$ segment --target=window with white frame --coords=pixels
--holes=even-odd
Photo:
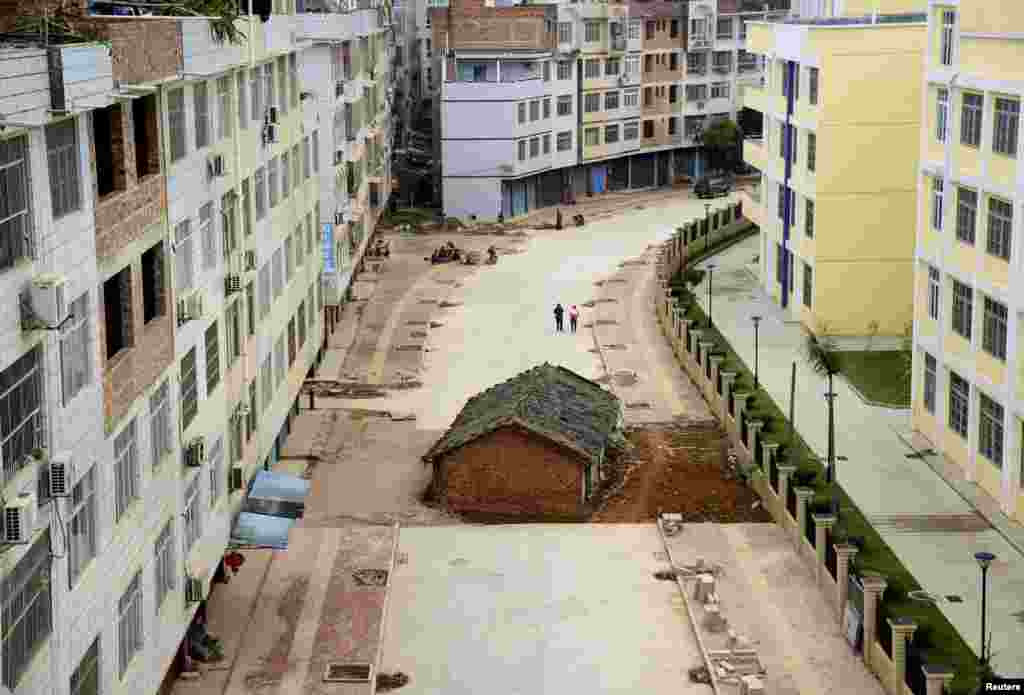
[[[943,144],[946,140],[948,127],[949,105],[949,90],[941,87],[936,89],[936,140]]]
[[[267,209],[267,204],[265,174],[264,167],[259,167],[256,171],[253,178],[254,184],[254,201],[255,219],[260,220],[265,217]]]
[[[250,116],[252,121],[258,126],[263,123],[264,115],[262,97],[262,88],[261,69],[257,67],[249,71],[251,106]]]
[[[597,42],[601,40],[601,21],[584,21],[585,31],[585,41],[589,43]]]
[[[726,82],[719,82],[711,84],[711,98],[728,98],[730,93],[730,85]]]
[[[605,110],[616,110],[619,106],[619,93],[616,89],[605,93]]]
[[[962,187],[957,188],[957,214],[956,237],[961,242],[972,245],[975,243],[978,192]]]
[[[562,131],[557,134],[556,141],[556,149],[560,152],[571,150],[572,146],[572,131]]]
[[[568,116],[572,114],[572,95],[562,95],[557,98],[556,108],[558,116]]]
[[[605,144],[613,144],[619,142],[619,125],[617,124],[605,125],[604,140]]]
[[[1008,327],[1008,310],[1006,305],[985,295],[983,305],[983,323],[982,346],[985,351],[997,359],[1006,362]]]
[[[67,406],[74,398],[91,380],[91,350],[89,302],[88,290],[70,304],[68,321],[60,328],[60,346],[63,406]]]
[[[972,332],[973,298],[973,289],[953,278],[952,285],[952,330],[965,339],[970,341]]]
[[[950,370],[949,399],[949,409],[948,424],[950,429],[965,439],[968,433],[969,397],[970,389],[968,382],[954,372]]]
[[[733,37],[733,18],[729,17],[720,17],[717,21],[717,30],[716,35],[718,40],[731,40]]]
[[[639,40],[641,36],[641,21],[637,18],[629,19],[628,28],[628,39],[631,41]]]
[[[183,431],[187,429],[196,416],[198,409],[197,368],[196,361],[196,347],[192,347],[182,359],[180,365],[180,396],[181,404],[180,413]]]
[[[194,120],[195,124],[195,140],[197,149],[202,149],[210,144],[210,124],[209,103],[207,91],[207,86],[205,82],[197,82],[193,87]]]
[[[140,496],[140,475],[136,435],[136,422],[134,417],[122,430],[115,439],[115,521],[119,522],[125,513]]]
[[[932,177],[932,196],[931,219],[932,228],[937,231],[941,231],[943,227],[944,206],[943,202],[944,180],[942,175]]]
[[[101,639],[97,636],[83,655],[69,679],[69,689],[70,695],[100,695],[100,654],[99,647]]]
[[[53,218],[58,219],[70,213],[81,209],[82,203],[81,185],[79,168],[80,162],[77,133],[77,119],[69,118],[57,123],[49,125],[45,128],[48,168]]]
[[[951,66],[953,61],[954,45],[954,29],[956,17],[956,12],[953,10],[944,10],[942,13],[942,25],[940,39],[940,63],[944,66]]]
[[[621,69],[621,62],[619,58],[615,57],[608,57],[605,63],[605,76],[619,76]]]
[[[173,517],[166,522],[157,538],[154,548],[154,562],[156,609],[158,613],[168,594],[175,590],[177,573],[175,557],[174,521]]]
[[[1002,469],[1003,459],[1004,420],[1005,414],[1003,406],[983,393],[979,393],[979,453],[990,461],[998,468]]]
[[[566,44],[572,44],[572,30],[573,26],[571,22],[558,22],[558,37],[559,43]]]
[[[986,248],[989,254],[1009,262],[1011,256],[1013,213],[1013,207],[1011,203],[990,195],[989,202]]]
[[[517,142],[518,160],[521,162],[525,161],[527,157],[527,153],[528,141],[524,139]]]
[[[233,117],[231,105],[231,92],[232,80],[228,74],[217,79],[218,101],[218,131],[217,136],[218,140],[224,139],[232,134]]]
[[[707,99],[708,89],[708,85],[700,84],[702,85],[686,85],[686,97],[687,101],[702,101]]]
[[[941,274],[939,270],[932,266],[928,266],[928,302],[927,307],[928,317],[934,320],[939,320],[941,296]]]
[[[0,581],[0,597],[3,630],[0,646],[3,661],[2,682],[10,692],[15,691],[21,678],[29,669],[35,655],[47,641],[52,631],[53,615],[50,578],[51,564],[50,536],[48,530],[42,533],[38,539]]]
[[[223,436],[217,436],[216,440],[210,445],[208,458],[209,464],[209,505],[211,509],[216,507],[218,501],[224,490],[224,482],[225,478],[224,467]]]
[[[629,121],[623,124],[623,141],[635,140],[639,138],[639,121]]]
[[[149,398],[150,420],[150,434],[152,450],[152,467],[158,466],[165,455],[171,453],[173,446],[173,431],[171,425],[171,416],[168,380],[164,380]]]
[[[640,72],[640,56],[636,55],[628,55],[625,60],[624,65],[624,76],[637,76]]]
[[[983,112],[983,96],[979,94],[963,93],[961,124],[961,144],[966,146],[975,147],[980,147]]]
[[[285,271],[284,282],[287,286],[291,281],[294,270],[294,253],[293,236],[289,235],[284,242],[284,259]]]
[[[811,105],[817,105],[819,96],[819,69],[814,67],[808,67],[809,87],[808,100]]]
[[[639,87],[631,87],[633,88],[628,88],[623,91],[623,97],[622,102],[624,107],[637,107],[639,104]]]
[[[530,122],[534,122],[540,119],[540,100],[534,100],[529,103]]]
[[[221,250],[225,263],[229,262],[232,254],[237,251],[239,246],[237,233],[236,208],[237,194],[232,190],[221,197]]]
[[[568,61],[562,61],[558,63],[557,72],[557,80],[568,80],[572,79],[572,63]]]
[[[540,141],[538,137],[534,137],[530,139],[530,158],[534,158],[540,155]]]
[[[934,414],[936,407],[937,379],[937,367],[935,358],[928,353],[924,353],[923,388],[923,400],[924,406],[927,412]]]
[[[993,139],[993,151],[1010,157],[1016,157],[1020,115],[1020,100],[1015,98],[996,97],[995,102]]]
[[[282,249],[278,248],[274,253],[272,257],[272,275],[273,295],[274,301],[279,298],[283,290],[283,264]]]
[[[599,132],[598,128],[587,128],[584,133],[585,137],[585,145],[590,146],[595,146],[599,144]]]
[[[168,92],[168,115],[170,159],[172,163],[177,161],[184,157],[187,152],[186,119],[184,96],[184,90],[180,88]]]
[[[587,59],[584,64],[584,77],[587,79],[599,78],[601,75],[601,61],[598,59]]]
[[[74,587],[80,577],[97,553],[97,532],[95,466],[91,465],[72,490],[67,526],[68,530],[68,558],[69,586]]]
[[[599,111],[601,106],[600,101],[600,94],[597,93],[584,94],[584,111],[587,113],[591,113]]]
[[[215,268],[217,264],[217,244],[216,233],[213,222],[213,202],[208,202],[201,207],[199,216],[200,224],[200,237],[202,245],[202,266],[203,270],[209,270]]]
[[[28,140],[26,136],[0,141],[0,190],[4,190],[4,195],[0,196],[0,269],[12,267],[18,259],[32,256],[32,218],[30,206],[32,198],[29,185]]]
[[[197,471],[185,488],[184,503],[184,547],[186,553],[191,550],[196,541],[202,536],[202,513],[199,482],[200,476]]]
[[[220,370],[218,324],[215,319],[205,331],[204,340],[205,344],[207,397],[213,394],[220,382],[221,375]]]
[[[271,269],[270,264],[266,263],[260,268],[258,276],[259,314],[261,320],[266,317],[269,313],[271,305]]]

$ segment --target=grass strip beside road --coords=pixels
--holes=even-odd
[[[906,408],[910,406],[910,381],[907,369],[906,354],[900,351],[840,351],[835,353],[838,359],[841,373],[860,394],[871,403],[891,407]]]

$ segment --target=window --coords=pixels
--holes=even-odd
[[[301,175],[301,157],[299,144],[294,144],[291,151],[292,171],[292,184],[293,188],[298,188],[302,180]]]
[[[940,40],[940,63],[944,66],[951,66],[953,59],[954,26],[955,22],[956,14],[954,10],[944,10],[942,14],[942,26]]]
[[[209,397],[216,389],[220,381],[219,339],[217,322],[214,320],[205,332],[206,368],[206,374],[207,396]]]
[[[193,87],[193,92],[195,127],[195,134],[196,148],[201,149],[210,144],[210,119],[207,86],[205,82],[198,82]]]
[[[790,152],[790,159],[792,164],[796,164],[797,160],[798,131],[795,126],[790,125],[788,128],[788,140]]]
[[[592,113],[600,110],[600,94],[598,93],[584,94],[584,111],[587,113]]]
[[[699,53],[687,53],[687,72],[693,75],[703,75],[706,70],[706,55]]]
[[[678,118],[674,116],[668,117],[668,135],[676,135],[678,128]]]
[[[320,168],[319,161],[319,134],[318,130],[314,130],[312,137],[312,167],[314,173],[318,173]]]
[[[50,573],[51,560],[49,531],[45,531],[0,583],[0,601],[2,605],[2,617],[3,633],[0,646],[3,662],[3,684],[11,691],[15,690],[22,676],[28,669],[37,651],[48,639],[52,630],[52,611]]]
[[[291,235],[285,239],[284,246],[284,256],[285,272],[284,281],[285,285],[290,283],[294,270],[294,253],[293,238]]]
[[[952,290],[952,330],[970,342],[972,327],[973,299],[973,290],[968,286],[954,279]]]
[[[73,587],[91,561],[96,556],[97,548],[95,467],[91,466],[72,490],[70,509],[68,520],[68,544],[69,586]]]
[[[787,190],[785,186],[779,185],[778,188],[778,197],[777,201],[778,205],[778,216],[780,220],[784,220],[785,218],[787,203]]]
[[[278,386],[284,381],[286,373],[285,358],[286,360],[285,343],[285,336],[283,334],[277,338],[275,345],[276,382]]]
[[[258,400],[257,402],[257,385],[255,379],[249,383],[248,389],[249,403],[248,402],[249,411],[246,417],[246,442],[249,442],[256,429]]]
[[[637,107],[639,104],[639,87],[634,87],[623,90],[623,98],[622,102],[624,107]]]
[[[711,84],[711,98],[728,98],[730,94],[730,85],[726,82],[720,82]],[[699,85],[702,87],[705,85]]]
[[[572,22],[558,22],[558,37],[559,43],[568,44],[572,42]],[[561,77],[558,79],[566,79]]]
[[[271,365],[271,356],[269,352],[260,367],[260,376],[262,381],[263,403],[262,408],[264,413],[273,400],[273,375]]]
[[[246,94],[247,76],[245,70],[240,70],[236,75],[236,84],[237,98],[236,102],[237,108],[238,125],[240,131],[245,130],[248,126],[249,104]]]
[[[924,406],[927,412],[934,414],[936,405],[937,379],[937,372],[936,361],[934,357],[928,353],[924,353],[924,371],[923,396]]]
[[[610,57],[606,59],[605,68],[605,76],[616,76],[620,74],[621,68],[621,62],[619,58],[614,57]]]
[[[76,128],[77,120],[72,118],[45,127],[46,141],[53,219],[58,219],[81,208],[82,202],[79,168],[79,154]]]
[[[138,459],[136,437],[136,423],[134,417],[115,438],[115,521],[119,522],[132,503],[139,498],[140,489],[140,473]]]
[[[215,508],[216,504],[223,492],[223,483],[224,479],[223,464],[223,446],[224,438],[219,435],[210,447],[209,454],[209,505],[211,509]]]
[[[198,412],[198,399],[196,357],[196,348],[194,347],[181,359],[180,374],[180,388],[182,429],[186,431]]]
[[[270,208],[276,207],[279,199],[278,174],[278,157],[271,159],[267,166],[267,183],[269,204]]]
[[[928,308],[927,306],[928,317],[934,320],[938,320],[939,316],[941,297],[941,277],[940,272],[936,267],[928,266]]]
[[[601,40],[601,23],[597,21],[586,21],[584,25],[585,27],[585,42],[597,42]]]
[[[525,161],[527,156],[527,140],[521,140],[517,143],[518,147],[518,160],[521,162]]]
[[[819,69],[812,67],[808,69],[809,87],[808,99],[810,104],[814,105],[818,104],[819,78]]]
[[[982,345],[983,349],[994,357],[1002,361],[1006,361],[1007,342],[1008,310],[1006,305],[986,296],[984,300],[983,311],[983,328]]]
[[[993,140],[993,152],[1016,158],[1020,113],[1020,99],[995,98],[995,112]]]
[[[960,186],[957,190],[957,215],[956,238],[964,243],[973,245],[975,241],[975,232],[977,205],[977,192]]]
[[[66,407],[74,398],[91,381],[91,356],[93,347],[90,336],[90,320],[88,292],[84,293],[71,303],[69,307],[71,318],[61,327],[60,347],[63,403]]]
[[[282,114],[287,113],[289,105],[288,76],[286,56],[280,56],[277,60],[277,72],[280,85],[280,95],[278,102]]]
[[[1004,420],[1004,407],[983,393],[979,397],[979,452],[998,468],[1002,468],[1003,458]]]
[[[961,138],[961,145],[976,147],[980,146],[982,124],[983,102],[983,95],[965,93],[963,96],[962,109]]]
[[[199,483],[200,475],[196,473],[186,487],[185,491],[184,532],[184,547],[186,554],[190,551],[194,544],[202,535],[202,511],[200,503],[200,494]]]
[[[802,298],[804,306],[810,308],[812,303],[813,291],[813,272],[811,266],[805,262],[803,264],[803,296]]]
[[[994,197],[989,197],[988,231],[987,238],[987,253],[1009,262],[1011,253],[1013,210],[1012,204]]]
[[[653,102],[654,88],[650,87],[645,87],[643,90],[643,106],[650,106]]]
[[[805,200],[805,233],[808,238],[814,238],[814,201],[810,200]]]
[[[937,231],[941,231],[943,226],[943,197],[944,181],[941,176],[937,176],[932,179],[932,228]]]
[[[217,79],[218,103],[218,126],[217,139],[220,140],[230,136],[232,132],[233,117],[231,111],[231,80],[230,76],[222,76]]]
[[[156,593],[156,606],[158,614],[167,595],[175,589],[176,583],[177,569],[175,565],[174,529],[173,518],[166,522],[156,541],[154,549],[154,566]]]
[[[100,668],[99,637],[96,637],[84,654],[70,677],[69,686],[70,695],[100,695]]]
[[[636,76],[639,75],[640,69],[640,56],[636,55],[628,55],[625,60],[625,67],[624,74]]]
[[[542,137],[542,150],[543,154],[549,154],[551,149],[551,138],[550,134],[544,134]]]
[[[636,140],[639,136],[639,125],[638,121],[629,121],[624,124],[623,129],[623,139],[627,141],[630,140]]]
[[[670,23],[670,38],[678,38],[680,30],[680,21],[677,19],[672,19]]]
[[[168,119],[170,154],[171,162],[175,162],[184,157],[187,151],[187,144],[185,118],[184,90],[180,88],[168,92]]]
[[[156,244],[142,254],[141,261],[143,300],[143,322],[148,323],[156,318],[166,314],[166,298],[164,274],[165,274],[164,245],[162,241]]]
[[[247,333],[250,337],[255,335],[256,321],[256,287],[254,283],[250,281],[246,287],[246,317]]]
[[[283,290],[283,264],[282,249],[278,248],[272,257],[272,274],[273,296],[275,300],[280,297]]]
[[[567,61],[558,62],[557,73],[557,80],[568,80],[572,79],[572,63]]]
[[[546,97],[543,101],[543,118],[547,119],[551,117],[551,101],[550,97]]]
[[[585,131],[585,146],[595,146],[599,144],[599,132],[598,128],[587,128]]]
[[[639,19],[630,19],[628,26],[628,39],[631,41],[639,40],[641,35],[641,24]]]
[[[289,368],[293,366],[297,356],[297,344],[296,340],[297,336],[296,331],[296,321],[295,316],[288,320],[287,329],[287,343],[288,365]]]
[[[644,56],[643,69],[644,73],[649,73],[654,70],[654,66],[655,54],[647,54]]]
[[[619,142],[619,128],[618,124],[614,124],[605,126],[604,137],[605,144],[611,144]]]
[[[292,107],[297,109],[299,101],[299,92],[298,88],[299,84],[298,66],[297,59],[297,53],[290,53],[288,56],[288,66],[290,77],[290,86],[291,90],[290,94]]]
[[[291,190],[290,181],[290,166],[289,153],[285,151],[280,158],[281,192],[281,201],[285,200],[288,196]]]
[[[599,59],[587,59],[584,64],[584,77],[588,79],[599,78],[601,75],[601,64]]]
[[[708,85],[686,85],[686,97],[687,101],[702,101],[707,98],[708,90]]]
[[[558,133],[556,139],[556,147],[557,151],[561,152],[570,150],[572,147],[572,131],[564,131]]]
[[[254,185],[255,197],[254,204],[256,220],[260,220],[265,217],[267,209],[267,195],[265,181],[265,172],[263,167],[259,167],[254,174]]]
[[[643,138],[649,138],[654,137],[654,120],[643,120]]]
[[[732,18],[719,18],[717,21],[717,39],[722,40],[729,40],[733,38],[733,23]]]
[[[517,105],[518,117],[518,123],[523,124],[526,122],[527,106],[526,102],[521,102]]]
[[[540,119],[540,101],[534,100],[529,103],[530,121],[534,122]]]
[[[250,69],[249,75],[251,98],[251,111],[250,113],[251,119],[258,127],[262,122],[264,117],[261,90],[262,85],[260,68]]]
[[[534,137],[530,139],[530,159],[534,158],[538,156],[540,152],[540,142],[538,137]]]
[[[127,266],[106,281],[103,286],[104,296],[105,333],[106,343],[106,356],[108,360],[112,358],[122,350],[129,348],[133,345],[132,314],[131,267]]]
[[[679,99],[679,86],[674,84],[669,86],[669,97],[668,99],[669,103],[677,103]]]
[[[217,251],[217,241],[213,223],[213,206],[212,202],[208,202],[200,208],[200,238],[202,245],[202,266],[204,270],[209,270],[216,267],[218,258]]]
[[[300,347],[304,346],[306,341],[306,331],[307,327],[306,316],[305,300],[300,302],[297,311],[297,319],[298,341],[299,348]]]
[[[947,88],[937,88],[936,97],[936,140],[941,143],[946,142],[948,122],[949,106],[949,93]]]
[[[229,369],[241,355],[241,337],[242,333],[241,318],[241,301],[235,301],[229,305],[225,311],[225,327],[227,338],[227,351],[228,363]]]
[[[32,197],[29,189],[28,166],[28,138],[23,136],[0,142],[0,190],[4,190],[4,195],[0,196],[0,269],[11,267],[18,259],[32,256],[31,217],[29,206]]]
[[[809,172],[815,172],[816,168],[816,137],[815,133],[808,132],[807,137],[807,167]]]

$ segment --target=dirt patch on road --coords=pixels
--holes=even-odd
[[[611,491],[591,520],[596,523],[642,523],[654,520],[660,512],[681,512],[684,521],[725,523],[770,522],[772,517],[763,508],[756,493],[742,482],[727,478],[725,464],[728,445],[723,433],[714,422],[692,424],[650,427],[634,430],[626,435],[630,446],[620,463],[623,482]]]

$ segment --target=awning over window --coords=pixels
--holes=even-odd
[[[248,497],[231,533],[230,546],[236,548],[242,547],[253,548],[287,549],[289,533],[295,522],[304,515],[304,502],[310,487],[309,482],[296,476],[278,472],[260,471],[252,482]]]

